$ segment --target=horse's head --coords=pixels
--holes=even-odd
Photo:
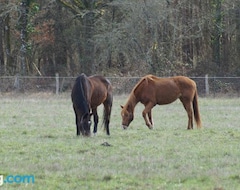
[[[86,113],[82,116],[80,124],[81,125],[82,133],[84,136],[90,136],[91,132],[90,133],[91,121],[91,115],[90,113]]]
[[[129,109],[127,109],[127,106],[121,106],[122,110],[121,112],[122,120],[122,125],[123,129],[127,129],[127,128],[133,119],[134,118],[133,111],[129,111]]]

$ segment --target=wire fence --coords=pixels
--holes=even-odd
[[[23,76],[18,75],[14,76],[8,76],[0,77],[0,93],[10,93],[8,92],[17,93],[29,93],[50,92],[56,94],[58,94],[67,92],[71,92],[74,82],[76,77],[60,77],[57,73],[55,77],[45,77]],[[210,77],[206,75],[205,77],[189,77],[196,82],[198,88],[198,92],[200,96],[210,96],[217,97],[215,96],[240,97],[240,77]],[[139,81],[141,77],[106,77],[111,81],[113,88],[114,94],[126,94],[130,93],[135,84]]]

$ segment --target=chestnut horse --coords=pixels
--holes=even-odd
[[[102,103],[104,107],[103,120],[104,127],[106,131],[107,135],[110,135],[109,126],[113,98],[112,91],[112,86],[108,80],[101,76],[92,76],[88,77],[84,74],[81,74],[76,80],[72,90],[71,96],[74,110],[76,118],[76,123],[77,135],[80,135],[81,132],[83,136],[90,136],[91,132],[90,133],[91,121],[91,114],[94,118],[94,131],[93,129],[94,134],[97,133],[97,127],[99,118],[97,112],[97,107]]]
[[[198,105],[198,97],[196,85],[194,81],[187,77],[181,76],[177,76],[169,78],[159,78],[155,76],[151,75],[147,75],[141,79],[135,86],[131,92],[127,101],[127,102],[122,108],[121,114],[122,118],[122,126],[125,130],[134,118],[134,109],[137,103],[140,102],[144,104],[145,108],[142,113],[143,119],[144,117],[145,122],[149,129],[153,129],[153,122],[151,110],[156,104],[160,105],[169,104],[173,102],[179,98],[183,105],[188,115],[188,124],[187,129],[193,129],[193,112],[194,116],[197,126],[197,128],[201,128],[201,122],[199,110]]]

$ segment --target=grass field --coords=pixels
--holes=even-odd
[[[240,189],[240,98],[225,99],[201,98],[199,100],[203,129],[199,130],[194,126],[194,130],[187,130],[187,115],[179,101],[169,105],[154,107],[153,112],[155,127],[152,131],[147,128],[141,115],[142,105],[138,104],[135,111],[135,119],[127,130],[121,130],[120,104],[124,104],[127,96],[118,96],[114,98],[114,102],[110,129],[111,137],[107,136],[101,127],[99,127],[98,135],[88,138],[76,137],[75,119],[69,95],[56,96],[44,94],[22,96],[0,96],[0,174],[4,177],[11,175],[34,175],[35,183],[9,184],[3,183],[0,189],[84,189],[106,189],[113,190],[117,189],[140,190],[150,189],[183,190],[193,189],[222,190]],[[112,146],[102,146],[103,142],[108,142]],[[102,107],[99,107],[99,116],[102,116]]]

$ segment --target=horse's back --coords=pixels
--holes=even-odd
[[[110,81],[104,77],[99,75],[93,75],[95,76],[91,76],[88,78],[91,84],[92,88],[91,105],[92,107],[96,107],[102,103],[107,99],[112,99],[112,87]]]
[[[112,90],[112,88],[111,84],[109,80],[102,76],[96,75],[92,76],[90,76],[89,79],[91,83],[94,88],[95,91],[98,91],[98,93],[105,93],[109,91],[110,90]]]
[[[197,87],[195,81],[187,77],[183,76],[177,76],[172,78],[174,79],[174,80],[181,92],[182,96],[187,95],[187,96],[192,95],[192,97],[195,93],[197,89]]]
[[[191,89],[196,89],[196,82],[191,79],[187,77],[183,76],[173,76],[175,77],[163,78],[154,78],[155,84],[156,87],[163,88],[163,90],[177,90],[181,92],[184,90],[189,90],[187,89],[193,90]]]
[[[180,97],[181,96],[187,94],[189,94],[189,92],[195,92],[196,86],[195,82],[189,78],[184,76],[178,76],[166,78],[160,78],[153,75],[145,75],[147,76],[143,77],[134,91],[135,93],[139,98],[141,102],[145,104],[150,101],[160,105],[163,104],[168,104],[174,101]]]
[[[104,77],[100,75],[94,75],[89,77],[88,77],[90,81],[91,81],[97,85],[97,84],[100,85],[101,83],[107,88],[109,86],[111,86],[111,84],[109,80]]]
[[[195,88],[196,86],[196,85],[195,81],[194,81],[188,77],[184,76],[174,76],[176,77],[172,77],[177,84],[182,86],[183,87]]]

